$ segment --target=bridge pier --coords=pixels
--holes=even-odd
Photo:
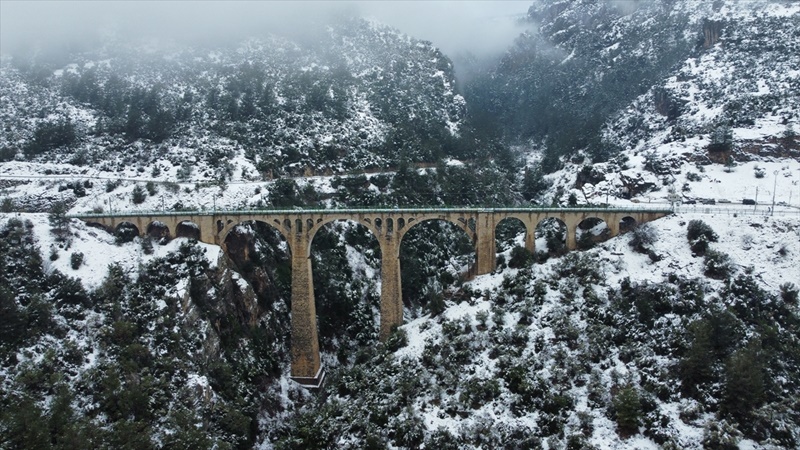
[[[493,215],[484,213],[483,217],[479,217],[476,221],[476,228],[475,232],[476,236],[476,261],[477,275],[489,274],[495,270],[496,264],[496,249],[495,232],[496,224]]]
[[[379,236],[382,256],[381,265],[381,295],[380,318],[380,340],[385,341],[394,329],[402,324],[403,320],[403,309],[401,275],[399,256],[399,244],[392,235],[387,235],[382,240]]]
[[[315,303],[313,290],[312,267],[310,256],[310,242],[305,235],[296,234],[290,236],[291,241],[292,259],[291,312],[291,378],[305,387],[314,388],[320,387],[324,379],[325,374],[321,367]]]

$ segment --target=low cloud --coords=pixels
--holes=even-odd
[[[449,54],[467,51],[479,56],[503,51],[522,30],[517,20],[528,8],[530,1],[427,1],[341,2],[319,1],[283,2],[223,1],[32,1],[4,1],[0,2],[0,52],[13,53],[56,46],[78,48],[82,45],[94,45],[113,35],[121,39],[138,39],[159,38],[202,43],[226,42],[266,33],[287,34],[298,39],[321,29],[325,23],[335,17],[357,15],[370,18],[394,27],[414,37],[429,40]]]

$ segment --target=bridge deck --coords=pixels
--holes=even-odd
[[[287,209],[256,209],[179,211],[142,210],[119,211],[111,213],[86,213],[70,214],[66,217],[82,219],[86,218],[148,216],[200,216],[258,214],[280,215],[301,214],[330,214],[334,215],[349,214],[409,214],[432,213],[585,213],[589,212],[642,213],[672,213],[673,209],[662,207],[568,207],[564,208],[542,207],[424,207],[420,208],[354,208],[332,209],[319,208]]]

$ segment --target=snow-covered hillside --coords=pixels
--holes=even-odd
[[[357,448],[376,441],[403,448],[585,448],[608,449],[707,448],[794,449],[800,436],[800,423],[794,406],[800,377],[796,357],[798,320],[797,285],[800,276],[797,255],[800,250],[800,220],[682,213],[649,224],[657,237],[649,247],[659,260],[631,249],[631,234],[608,241],[597,248],[522,269],[505,269],[465,284],[466,298],[450,302],[441,315],[416,319],[401,328],[401,334],[359,365],[335,373],[324,397],[304,412],[292,433],[323,436],[324,447]],[[728,255],[729,272],[723,280],[707,277],[709,258],[694,254],[687,239],[687,222],[701,220],[720,236],[712,251]],[[736,360],[747,357],[756,375],[739,373]],[[725,348],[708,349],[706,338]],[[732,396],[745,395],[740,403]]]
[[[445,310],[434,317],[424,315],[407,323],[384,347],[361,349],[354,365],[331,366],[326,396],[304,400],[287,382],[288,360],[282,359],[281,374],[269,388],[269,397],[290,409],[284,413],[261,409],[261,422],[277,429],[261,429],[257,435],[263,448],[305,446],[312,436],[321,436],[321,447],[360,448],[372,441],[399,447],[480,448],[504,444],[540,448],[701,448],[728,443],[744,448],[792,448],[800,437],[800,423],[792,407],[800,381],[793,349],[797,349],[798,303],[796,282],[800,281],[800,218],[682,212],[649,224],[644,254],[632,246],[631,240],[639,231],[606,241],[595,248],[521,268],[504,268],[465,284],[460,295],[447,301]],[[57,271],[79,279],[91,295],[109,289],[108,267],[119,267],[127,277],[152,281],[151,266],[170,252],[187,255],[182,238],[145,255],[141,242],[116,245],[107,233],[73,222],[69,247],[65,251],[44,215],[3,215],[4,228],[11,218],[31,221],[31,231],[46,273]],[[17,355],[21,365],[4,366],[4,383],[13,391],[19,390],[20,368],[36,364],[42,341]],[[165,289],[166,298],[182,298],[184,311],[197,302],[191,283],[178,277]],[[700,220],[717,235],[703,257],[686,234]],[[757,358],[755,379],[744,379],[744,388],[731,378],[739,357]],[[98,330],[97,325],[73,328],[69,340],[85,348]],[[99,347],[88,365],[75,367],[79,380],[112,355]],[[194,369],[198,384],[213,397],[220,387],[203,369]],[[222,258],[217,247],[198,244],[208,260],[205,270],[214,270]],[[749,410],[738,410],[732,392],[743,388],[759,390],[751,400],[742,400]],[[695,367],[694,352],[710,351],[705,369]],[[246,280],[233,273],[233,282],[244,292],[253,291]],[[68,254],[86,255],[76,270]],[[54,313],[56,318],[69,313],[60,305]],[[76,405],[88,401],[77,391]],[[698,334],[707,324],[709,336]],[[167,255],[172,264],[184,264]]]
[[[430,43],[414,39],[390,28],[362,20],[353,19],[331,25],[312,42],[297,42],[276,36],[248,40],[237,45],[212,47],[110,42],[103,48],[86,52],[61,55],[59,61],[22,55],[3,58],[0,68],[0,115],[2,160],[20,159],[90,166],[124,178],[132,170],[188,180],[258,179],[286,174],[323,173],[396,165],[400,153],[395,140],[420,140],[416,149],[407,144],[402,156],[414,161],[433,161],[451,151],[440,148],[449,140],[457,140],[465,123],[465,101],[456,91],[451,61]]]

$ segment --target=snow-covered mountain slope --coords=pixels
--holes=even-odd
[[[687,155],[699,162],[712,161],[724,163],[731,154],[736,162],[798,158],[800,154],[794,131],[800,124],[800,35],[797,25],[800,21],[800,4],[789,2],[728,2],[709,10],[698,10],[694,14],[702,14],[705,36],[702,50],[680,64],[665,78],[636,100],[608,125],[606,139],[619,143],[624,148],[640,151],[655,149],[664,159]]]
[[[362,448],[376,441],[396,448],[477,448],[494,447],[630,449],[691,448],[725,445],[756,449],[789,449],[800,441],[800,419],[793,408],[800,383],[797,334],[800,325],[796,284],[800,278],[800,218],[684,212],[653,222],[647,228],[601,243],[594,248],[520,268],[504,267],[465,284],[457,295],[446,294],[443,312],[411,318],[385,346],[367,345],[353,355],[325,354],[330,372],[324,396],[309,397],[288,381],[288,355],[279,335],[270,353],[262,353],[265,336],[249,331],[232,347],[230,326],[216,308],[243,308],[257,286],[237,273],[214,246],[190,247],[183,238],[147,251],[141,241],[116,245],[106,233],[75,222],[70,227],[69,248],[64,248],[63,235],[53,233],[46,214],[3,215],[2,230],[13,230],[2,248],[4,275],[15,286],[54,302],[45,308],[58,325],[41,331],[36,320],[14,362],[3,360],[2,382],[15,415],[25,406],[38,414],[34,426],[56,415],[54,405],[41,396],[53,382],[31,380],[32,374],[63,370],[71,388],[59,390],[58,401],[66,399],[82,433],[129,435],[118,422],[126,410],[145,431],[139,438],[157,443],[189,440],[181,414],[193,414],[209,442],[251,442],[262,448]],[[96,373],[111,370],[127,375],[121,386],[143,392],[168,421],[155,421],[115,388],[94,389]],[[14,278],[19,270],[35,270],[35,263],[17,264],[22,255],[44,262],[44,291],[36,291],[39,281]],[[36,302],[18,304],[6,326],[44,306]],[[348,264],[372,267],[357,248],[347,248]],[[687,235],[691,229],[707,235],[705,257]],[[160,314],[171,324],[174,336],[164,327],[148,325]],[[258,417],[255,435],[245,431],[246,417]],[[133,344],[124,341],[130,323],[137,324]],[[276,301],[271,314],[280,317],[287,313]],[[154,374],[156,381],[137,381],[136,375]],[[76,365],[75,351],[92,355]],[[88,290],[68,283],[75,276]],[[500,260],[511,260],[513,249],[507,249]],[[274,334],[276,323],[260,323]],[[2,416],[15,431],[20,424]],[[343,358],[356,362],[335,368]],[[74,269],[76,252],[85,256]],[[22,253],[11,252],[8,244],[16,244]],[[119,291],[116,304],[107,295]],[[33,403],[20,401],[25,391]],[[223,294],[240,300],[220,301]]]
[[[542,23],[538,40],[567,36],[553,44],[564,52],[576,48],[575,55],[594,62],[591,67],[597,90],[620,76],[613,68],[632,64],[631,58],[644,55],[658,63],[666,55],[650,45],[667,35],[693,45],[671,55],[675,61],[646,76],[634,76],[629,82],[647,86],[640,95],[629,89],[615,97],[617,110],[590,109],[592,114],[606,114],[597,130],[598,141],[581,143],[566,149],[547,142],[536,150],[544,155],[542,163],[553,166],[553,156],[563,154],[556,167],[564,167],[549,177],[555,183],[541,200],[565,203],[572,194],[579,203],[671,202],[727,202],[740,203],[745,199],[759,202],[765,210],[774,204],[800,205],[800,142],[795,131],[800,125],[800,60],[798,26],[800,22],[800,4],[793,2],[651,2],[627,10],[615,2],[541,2],[531,9],[531,16]],[[595,132],[585,127],[581,140]],[[602,43],[589,46],[587,35]],[[550,134],[562,132],[557,126]],[[645,46],[636,51],[631,45]]]
[[[685,213],[650,223],[656,237],[648,246],[657,259],[635,251],[630,244],[632,234],[610,240],[585,253],[575,253],[528,268],[502,270],[467,283],[459,300],[450,301],[441,315],[413,320],[384,348],[362,358],[365,363],[334,373],[325,394],[296,420],[289,436],[323,436],[323,446],[357,448],[376,441],[401,448],[496,448],[695,449],[724,446],[757,449],[795,448],[800,437],[800,423],[794,407],[800,375],[796,357],[798,319],[797,286],[788,284],[800,280],[796,256],[800,250],[800,220]],[[705,258],[694,254],[687,239],[687,222],[701,220],[720,236]],[[723,254],[729,271],[723,279],[712,278],[709,261]],[[735,364],[744,357],[753,373]]]
[[[401,155],[398,140],[403,140],[403,157],[413,161],[433,161],[453,151],[448,141],[456,141],[464,125],[465,103],[456,91],[452,66],[448,58],[428,42],[416,40],[387,27],[356,19],[330,25],[314,39],[298,42],[275,36],[248,40],[236,46],[192,47],[172,45],[142,46],[126,43],[110,43],[104,48],[83,53],[62,55],[60,62],[20,56],[4,58],[0,70],[0,115],[2,160],[19,159],[65,162],[78,166],[92,165],[108,172],[122,172],[132,167],[195,180],[230,179],[233,175],[257,179],[263,176],[394,166]]]
[[[547,172],[560,168],[559,157],[568,160],[581,151],[597,163],[627,149],[637,152],[656,150],[676,157],[688,153],[693,160],[725,162],[733,149],[735,161],[748,161],[756,157],[769,158],[799,157],[795,133],[798,123],[798,59],[800,7],[796,2],[770,1],[675,1],[623,2],[596,0],[566,1],[540,1],[529,8],[528,21],[537,28],[521,36],[496,67],[466,89],[469,104],[489,110],[509,138],[536,143],[544,142],[542,163]],[[713,155],[703,153],[709,147]]]

